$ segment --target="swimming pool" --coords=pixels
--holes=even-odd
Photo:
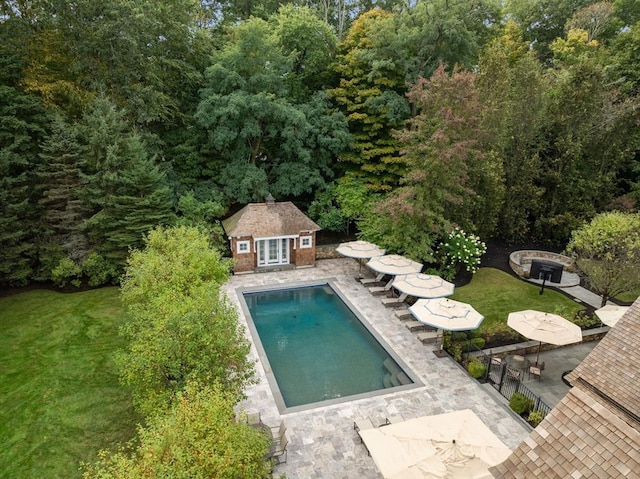
[[[286,412],[414,387],[420,384],[416,377],[334,285],[332,281],[319,283],[290,285],[282,288],[238,289],[239,297],[259,354],[280,410]]]

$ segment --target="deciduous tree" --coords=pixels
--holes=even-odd
[[[235,397],[218,387],[192,382],[179,394],[175,403],[166,415],[152,419],[149,424],[138,429],[139,442],[132,446],[131,454],[122,449],[114,453],[102,451],[96,464],[84,465],[83,478],[88,479],[147,479],[164,477],[176,479],[209,478],[230,478],[261,479],[268,476],[270,468],[264,457],[268,450],[269,437],[263,432],[237,420],[234,413]]]
[[[595,292],[602,296],[601,306],[605,305],[609,299],[619,294],[634,290],[640,286],[640,276],[638,272],[640,268],[640,214],[610,212],[597,215],[591,221],[574,232],[566,250],[575,257],[579,268],[584,272],[591,287]]]
[[[247,358],[249,346],[237,322],[237,312],[220,291],[220,286],[229,275],[230,260],[222,259],[219,252],[211,248],[206,236],[196,228],[187,227],[153,230],[147,237],[145,250],[136,250],[131,254],[122,287],[123,300],[132,319],[122,330],[130,342],[128,348],[118,359],[123,382],[132,388],[136,407],[147,416],[161,414],[176,401],[176,394],[184,389],[190,379],[205,383],[217,382],[228,392],[238,399],[252,374],[252,367]]]

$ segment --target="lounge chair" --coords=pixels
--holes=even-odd
[[[392,278],[385,286],[378,286],[370,287],[368,288],[371,294],[376,295],[386,294],[387,292],[391,291],[393,280]]]
[[[381,300],[384,305],[388,307],[398,306],[404,304],[404,300],[408,297],[406,293],[402,293],[399,297],[395,298],[396,297],[388,298],[384,298]]]
[[[432,330],[434,331],[428,331],[420,332],[417,334],[417,338],[423,343],[434,341],[438,339],[440,335],[438,331],[436,330]]]
[[[420,322],[416,320],[412,320],[414,321],[409,321],[405,323],[405,326],[411,331],[417,331],[424,330],[428,327],[425,324]]]
[[[363,285],[378,283],[382,282],[383,279],[385,275],[381,273],[376,276],[376,278],[361,278],[360,281]]]
[[[405,310],[398,310],[394,312],[394,316],[399,319],[404,321],[405,320],[409,320],[414,319],[414,318],[413,314],[407,309],[403,309]]]

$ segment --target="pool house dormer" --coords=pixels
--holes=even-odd
[[[264,203],[250,203],[221,223],[227,235],[234,262],[234,273],[256,272],[288,267],[306,267],[315,265],[316,233],[321,228],[290,202],[277,202],[269,195]]]

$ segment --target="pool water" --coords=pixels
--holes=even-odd
[[[288,289],[256,292],[244,292],[243,296],[284,403],[287,408],[356,395],[410,384],[414,382],[328,283]]]

